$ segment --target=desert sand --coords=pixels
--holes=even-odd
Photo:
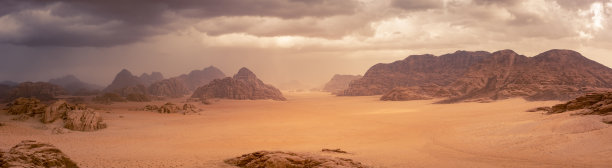
[[[612,167],[612,127],[601,122],[601,116],[572,116],[568,113],[550,115],[524,112],[529,109],[541,106],[549,106],[562,102],[556,101],[539,101],[531,102],[520,99],[511,99],[488,103],[431,104],[439,100],[402,101],[398,102],[379,101],[379,96],[351,97],[339,97],[321,92],[283,92],[288,101],[256,100],[225,100],[215,101],[210,105],[197,104],[203,111],[198,115],[167,114],[145,111],[132,111],[127,109],[141,108],[148,104],[161,105],[167,101],[117,103],[110,105],[93,105],[103,116],[108,128],[92,132],[73,131],[63,134],[52,134],[52,128],[59,123],[44,125],[37,121],[13,121],[4,111],[0,116],[0,121],[6,125],[0,127],[0,149],[6,150],[23,140],[33,140],[52,144],[60,149],[82,167],[230,167],[223,160],[259,150],[276,150],[327,155],[349,158],[374,167]],[[321,152],[321,148],[341,148],[350,154],[338,154]],[[169,101],[180,103],[187,98],[177,98]]]

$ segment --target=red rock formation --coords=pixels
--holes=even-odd
[[[201,87],[197,89],[192,96],[192,98],[199,98],[203,99],[214,98],[220,98],[233,99],[244,100],[251,99],[249,100],[260,99],[287,100],[282,96],[282,93],[277,89],[270,85],[265,84],[257,78],[255,74],[246,68],[241,68],[237,74],[232,77],[228,77],[223,79],[218,79],[214,80],[208,84]]]
[[[355,82],[346,90],[344,95],[370,95],[385,92],[390,93],[380,98],[386,100],[399,100],[412,97],[416,93],[425,98],[438,97],[451,98],[441,103],[449,103],[461,101],[487,101],[517,97],[521,97],[531,100],[568,100],[592,91],[612,89],[612,69],[586,58],[577,52],[569,50],[551,50],[533,57],[519,55],[510,50],[502,50],[490,54],[486,53],[473,54],[477,52],[458,52],[441,56],[437,58],[432,58],[425,56],[411,56],[402,61],[398,61],[391,64],[378,64],[371,68],[362,79]],[[388,92],[397,87],[402,87],[394,91]],[[401,96],[401,91],[409,95]],[[454,57],[451,60],[445,57]],[[453,67],[449,64],[458,64]]]
[[[474,64],[479,62],[490,53],[482,51],[473,52],[458,51],[452,54],[448,54],[437,57],[432,55],[416,55],[410,56],[403,60],[394,62],[389,64],[376,64],[369,69],[362,78],[354,81],[349,86],[349,88],[339,95],[348,96],[356,96],[379,95],[387,92],[396,87],[405,87],[431,85],[437,85],[444,86],[453,82],[460,77]]]
[[[334,94],[340,94],[340,93],[348,88],[350,83],[351,82],[355,80],[359,79],[363,76],[359,75],[345,75],[335,74],[329,82],[324,85],[323,91],[330,92]]]

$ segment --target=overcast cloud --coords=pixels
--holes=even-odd
[[[512,49],[521,54],[532,56],[553,48],[562,48],[575,50],[596,61],[612,67],[612,36],[612,0],[399,0],[137,0],[123,1],[117,0],[0,0],[0,49],[3,60],[0,64],[0,80],[29,81],[45,80],[68,74],[74,74],[83,80],[106,86],[120,69],[126,68],[135,73],[159,71],[168,77],[213,65],[219,67],[229,76],[243,66],[249,67],[265,81],[276,84],[297,80],[313,87],[322,84],[335,73],[350,74],[363,74],[370,66],[380,62],[390,62],[414,54],[430,53],[439,55],[457,50],[477,50],[494,51],[502,49]]]

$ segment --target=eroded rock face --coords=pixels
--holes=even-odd
[[[23,82],[18,85],[12,89],[9,93],[8,100],[13,100],[20,97],[29,97],[36,98],[43,101],[52,100],[57,96],[65,93],[65,91],[59,86],[52,84],[44,82],[35,82],[37,83],[29,82]]]
[[[34,117],[41,116],[45,111],[47,106],[43,104],[41,104],[40,100],[39,100],[35,98],[17,98],[10,103],[8,104],[6,109],[9,114],[14,115],[20,115],[22,119],[26,119],[30,117]]]
[[[580,110],[584,110],[579,114],[590,115],[612,115],[612,92],[604,92],[602,93],[593,93],[582,96],[563,104],[559,104],[551,107],[548,112],[550,114],[557,113],[561,113],[569,111]]]
[[[103,121],[99,113],[95,111],[88,109],[84,110],[72,110],[67,112],[66,114],[66,118],[64,121],[64,127],[71,130],[80,131],[94,131],[100,129],[106,128],[106,124]]]
[[[330,92],[334,94],[339,94],[341,93],[349,87],[350,82],[361,78],[363,76],[359,75],[345,75],[335,74],[329,82],[324,85],[323,91]]]
[[[262,167],[271,168],[332,168],[364,168],[369,167],[350,159],[342,158],[337,158],[326,156],[321,156],[305,154],[300,154],[288,152],[272,151],[260,151],[256,152],[247,154],[234,158],[226,160],[225,159],[225,163],[236,166],[244,168],[264,168]]]
[[[270,85],[265,84],[257,78],[255,74],[246,68],[241,68],[237,74],[230,78],[218,79],[214,80],[208,84],[201,87],[196,90],[192,96],[192,98],[199,98],[203,99],[218,98],[245,100],[265,99],[280,100],[286,100],[280,91],[274,87]]]
[[[8,152],[4,153],[0,152],[0,167],[16,167],[39,168],[76,168],[78,167],[76,163],[58,149],[52,145],[38,142],[30,140],[25,140],[11,148]]]
[[[189,91],[184,81],[179,79],[180,78],[171,78],[169,79],[163,80],[152,84],[148,89],[150,94],[154,96],[167,97],[177,98],[186,95]]]
[[[579,53],[569,50],[551,50],[540,54],[534,57],[527,57],[516,53],[510,50],[502,50],[493,53],[479,52],[458,52],[437,57],[431,56],[411,56],[403,60],[388,64],[378,64],[369,69],[364,77],[352,83],[348,89],[344,91],[344,95],[370,95],[386,93],[396,88],[407,88],[413,92],[404,91],[407,94],[420,93],[423,97],[450,98],[440,103],[450,103],[464,101],[488,101],[518,97],[522,97],[528,100],[569,100],[589,92],[612,89],[612,69],[586,58]],[[438,89],[423,92],[422,87],[428,87],[437,84]],[[398,90],[390,93],[390,97],[400,97]],[[438,94],[440,90],[449,94]],[[405,97],[415,97],[409,95]]]
[[[42,117],[41,121],[44,123],[51,123],[59,119],[63,119],[66,115],[67,112],[73,110],[84,110],[88,108],[85,105],[81,104],[74,105],[68,103],[64,100],[59,100],[49,106],[45,111],[43,116]]]

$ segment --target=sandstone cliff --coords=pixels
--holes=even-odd
[[[529,100],[568,100],[590,92],[612,89],[612,69],[604,66],[583,56],[579,53],[569,50],[552,50],[530,57],[518,54],[511,50],[503,50],[492,53],[480,52],[457,52],[437,57],[429,55],[410,56],[404,60],[388,64],[378,64],[369,69],[364,77],[350,84],[349,89],[345,90],[342,95],[373,95],[385,93],[380,100],[405,100],[439,98],[448,98],[440,103],[450,103],[462,101],[488,101],[518,97],[522,97]]]

